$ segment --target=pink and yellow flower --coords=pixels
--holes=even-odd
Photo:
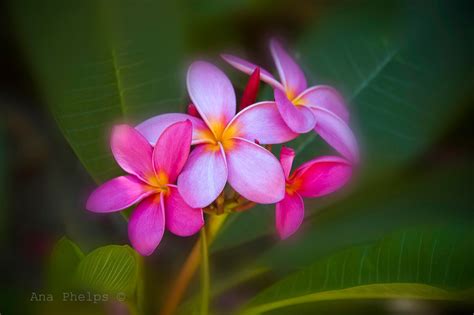
[[[189,236],[199,231],[204,223],[202,208],[191,208],[182,198],[175,183],[188,158],[190,150],[192,135],[192,123],[188,120],[168,125],[157,139],[154,147],[135,129],[127,125],[120,125],[115,127],[112,133],[111,146],[112,152],[119,166],[129,174],[115,178],[104,183],[93,192],[87,202],[86,208],[92,212],[107,213],[122,210],[134,204],[139,204],[131,215],[128,226],[129,238],[134,248],[143,255],[151,255],[162,239],[165,228],[179,236]]]
[[[236,102],[235,93],[230,81],[223,72],[210,63],[199,61],[190,66],[187,76],[187,88],[192,101],[202,119],[185,114],[164,114],[149,119],[136,127],[152,144],[166,127],[175,122],[189,119],[193,125],[193,139],[191,143],[195,146],[178,180],[178,190],[189,205],[197,208],[206,206],[213,202],[223,190],[227,180],[235,191],[248,200],[263,204],[276,203],[284,197],[285,189],[284,175],[281,166],[273,154],[258,144],[273,144],[282,143],[294,139],[298,134],[291,130],[283,120],[275,102],[262,102],[251,105],[236,114]]]
[[[270,49],[280,77],[281,82],[277,81],[269,71],[260,68],[260,79],[274,88],[274,98],[283,119],[292,131],[299,133],[306,133],[312,129],[342,155],[353,162],[358,160],[358,146],[354,136],[348,125],[349,114],[347,110],[342,97],[334,88],[324,85],[319,85],[308,88],[304,73],[298,65],[276,40],[271,40]],[[221,55],[230,65],[250,75],[257,66],[240,58],[230,55]]]
[[[295,233],[302,223],[304,216],[304,205],[303,198],[312,198],[324,196],[337,190],[347,183],[351,176],[352,172],[352,165],[347,161],[339,157],[331,156],[320,157],[307,162],[298,167],[290,176],[292,165],[295,155],[294,150],[283,146],[280,156],[280,162],[285,174],[285,198],[276,204],[276,227],[281,239],[285,239]]]

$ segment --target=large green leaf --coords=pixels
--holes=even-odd
[[[469,226],[460,226],[455,228],[443,228],[419,227],[394,233],[373,244],[349,248],[319,261],[308,267],[278,282],[255,297],[248,306],[244,314],[259,314],[272,310],[304,303],[310,303],[327,300],[337,300],[402,298],[442,300],[449,299],[464,299],[466,293],[453,292],[471,289],[474,284],[474,271],[470,267],[474,261],[474,242],[470,235]]]
[[[40,90],[53,111],[55,118],[66,138],[79,158],[93,177],[100,182],[117,174],[118,169],[111,155],[107,139],[111,125],[125,121],[133,123],[165,111],[182,111],[182,92],[179,68],[181,35],[179,28],[180,23],[172,3],[164,1],[88,0],[76,2],[56,0],[37,1],[31,0],[10,1],[13,15]]]
[[[128,246],[109,245],[109,246],[100,247],[89,254],[81,261],[76,272],[77,279],[81,286],[98,292],[113,293],[124,293],[128,299],[134,296],[138,280],[138,271],[139,267],[137,259],[137,254]]]
[[[356,131],[364,152],[363,164],[366,176],[386,179],[388,175],[411,161],[433,144],[440,135],[450,127],[463,111],[467,98],[472,94],[469,84],[473,78],[470,70],[472,50],[465,38],[471,38],[472,29],[463,28],[468,17],[462,12],[452,12],[456,7],[444,8],[434,2],[430,7],[410,5],[406,7],[389,6],[384,2],[373,8],[357,5],[353,10],[337,11],[309,29],[297,45],[303,68],[307,73],[310,84],[330,84],[341,90],[348,100]],[[241,213],[227,222],[223,232],[213,245],[214,250],[235,246],[273,232],[273,206],[268,206],[255,210],[259,213]],[[291,145],[297,152],[296,165],[320,155],[331,152],[327,145],[313,133],[298,137]],[[321,208],[315,209],[307,209],[307,213]]]

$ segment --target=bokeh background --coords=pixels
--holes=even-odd
[[[96,184],[120,173],[108,150],[108,131],[115,122],[137,123],[148,117],[170,111],[184,112],[189,101],[184,87],[185,70],[190,61],[202,57],[220,65],[232,79],[239,96],[248,79],[219,60],[220,52],[233,52],[274,70],[267,44],[270,36],[279,36],[302,65],[310,84],[330,84],[340,90],[348,101],[352,123],[363,148],[363,165],[353,185],[337,195],[307,202],[305,224],[296,236],[285,242],[278,241],[273,225],[273,206],[262,207],[230,216],[211,248],[212,309],[218,314],[229,314],[254,299],[252,305],[325,289],[336,289],[371,281],[375,266],[362,265],[366,253],[376,258],[379,248],[386,263],[380,272],[388,282],[419,282],[457,291],[473,287],[473,173],[474,30],[472,1],[204,1],[183,0],[166,3],[159,1],[57,1],[12,0],[0,2],[0,96],[2,124],[0,130],[0,236],[1,256],[0,314],[120,314],[121,306],[86,303],[31,303],[31,292],[48,292],[52,248],[65,235],[86,253],[106,244],[127,244],[126,223],[121,215],[99,215],[87,213],[83,203]],[[467,298],[465,302],[355,301],[312,303],[276,310],[270,314],[358,313],[399,314],[429,314],[472,313],[473,303]],[[147,261],[145,314],[157,314],[173,279],[197,238],[180,239],[168,233],[154,255]],[[296,165],[315,156],[333,153],[320,139],[309,133],[290,144],[298,152]],[[199,285],[196,280],[188,290],[181,313],[192,314]],[[259,99],[271,98],[271,91],[262,85]],[[335,261],[333,271],[327,271],[328,259]]]

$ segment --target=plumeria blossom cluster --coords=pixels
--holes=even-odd
[[[275,226],[282,240],[296,232],[304,218],[304,198],[313,198],[326,195],[337,190],[347,183],[351,176],[353,167],[358,159],[357,143],[348,125],[349,115],[341,95],[332,87],[320,85],[308,88],[303,71],[278,42],[273,40],[269,45],[281,82],[277,81],[269,72],[251,63],[234,56],[222,55],[229,64],[251,76],[237,112],[236,96],[230,80],[219,68],[209,62],[199,61],[192,63],[187,74],[187,89],[192,102],[187,113],[168,113],[153,117],[134,127],[123,125],[114,127],[111,138],[111,150],[118,164],[128,174],[105,182],[90,195],[86,206],[88,210],[101,213],[119,211],[137,204],[130,217],[128,227],[129,239],[136,250],[143,255],[151,255],[160,242],[166,229],[178,236],[189,236],[198,232],[204,225],[204,212],[218,215],[227,212],[243,211],[257,204],[275,204]],[[291,172],[295,152],[291,148],[283,146],[279,160],[271,153],[271,145],[285,143],[313,129],[342,156],[322,156],[306,162]],[[260,79],[274,88],[274,99],[255,103]]]

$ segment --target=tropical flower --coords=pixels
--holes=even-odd
[[[165,128],[173,122],[189,119],[193,125],[193,145],[195,145],[181,174],[178,178],[178,190],[189,205],[196,208],[208,206],[221,194],[227,181],[235,191],[248,200],[263,204],[276,203],[284,197],[285,183],[283,172],[279,163],[273,154],[258,144],[274,144],[281,143],[294,139],[298,134],[289,129],[282,119],[274,102],[261,102],[246,107],[236,115],[236,102],[235,93],[230,81],[223,72],[209,62],[197,61],[190,66],[187,76],[187,88],[192,101],[202,119],[185,114],[164,114],[149,119],[136,127],[152,144]]]
[[[190,150],[192,134],[192,123],[187,120],[169,125],[158,138],[154,147],[135,129],[127,125],[120,125],[115,127],[112,133],[111,144],[112,153],[120,167],[129,174],[115,178],[104,183],[93,192],[87,202],[87,209],[94,212],[105,213],[122,210],[134,204],[139,203],[130,218],[128,226],[129,238],[134,248],[143,255],[149,255],[156,249],[162,238],[165,228],[179,236],[189,236],[199,231],[204,223],[202,209],[189,207],[185,202],[174,184],[184,165],[187,160]]]
[[[352,167],[350,163],[342,158],[334,156],[325,156],[314,159],[303,164],[299,167],[290,175],[292,165],[295,155],[294,150],[283,146],[280,156],[280,162],[285,174],[286,183],[284,199],[276,204],[276,227],[281,239],[285,239],[292,235],[298,229],[302,222],[304,217],[304,205],[303,198],[312,198],[324,196],[337,190],[347,183],[352,173]]]
[[[358,147],[354,136],[348,125],[349,114],[345,106],[343,98],[334,88],[324,85],[319,85],[308,88],[304,73],[298,65],[276,40],[271,40],[270,49],[280,77],[281,82],[277,81],[269,71],[260,68],[260,78],[274,88],[274,97],[284,121],[294,132],[305,133],[313,129],[327,142],[342,155],[352,161],[358,161]],[[252,73],[257,66],[247,61],[231,55],[225,54],[221,57],[234,67],[248,74]]]

